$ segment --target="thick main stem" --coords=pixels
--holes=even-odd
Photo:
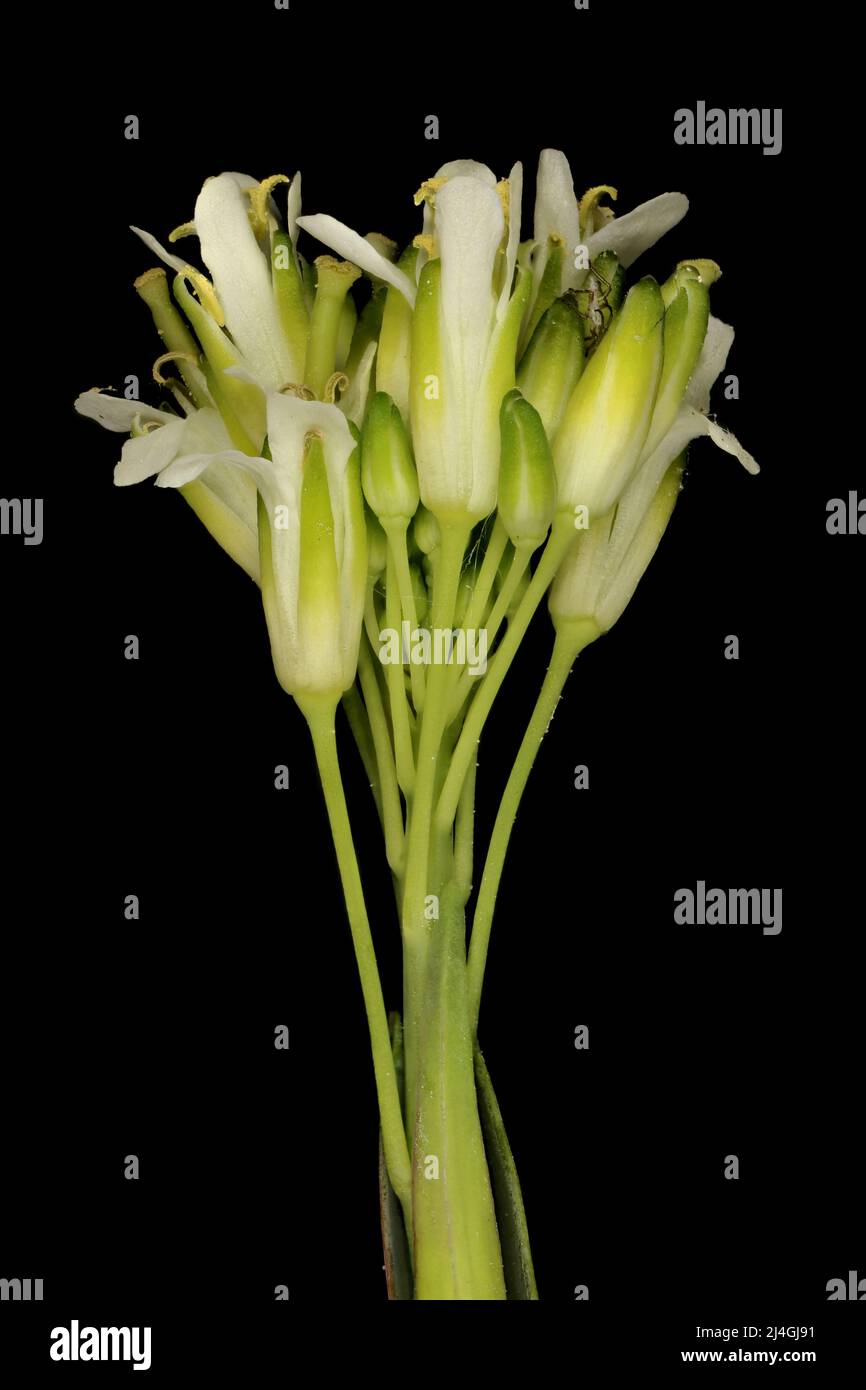
[[[437,772],[446,719],[449,666],[434,663],[429,674],[419,736],[414,792],[409,811],[406,842],[406,866],[402,913],[404,961],[404,1022],[406,1117],[407,1129],[412,1132],[417,1084],[419,1045],[418,1027],[430,923],[426,910],[426,900],[439,889],[428,882],[434,799],[437,788]],[[468,526],[441,523],[441,540],[433,597],[431,627],[445,630],[452,629],[462,563],[469,532]]]
[[[453,880],[442,889],[439,921],[435,924],[425,969],[418,1103],[413,1138],[412,1172],[413,1194],[415,1297],[420,1300],[496,1301],[507,1298],[493,1198],[476,1098],[472,1036],[466,988],[465,926],[461,890]]]

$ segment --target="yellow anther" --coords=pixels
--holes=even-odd
[[[196,235],[196,229],[194,221],[188,221],[180,225],[170,232],[168,238],[169,242],[173,243],[181,239],[192,235]]]
[[[435,259],[437,255],[437,251],[435,237],[423,234],[418,234],[413,239],[413,246],[426,252],[430,259]]]
[[[166,352],[158,358],[153,365],[152,374],[156,383],[162,386],[170,386],[174,384],[163,376],[160,369],[164,364],[174,361],[189,361],[197,366],[197,360],[194,355],[181,351]]]
[[[424,181],[414,196],[414,204],[417,206],[428,200],[431,204],[435,202],[435,194],[447,181],[447,177],[434,177]]]
[[[508,223],[510,212],[510,182],[506,178],[498,182],[496,186],[496,190],[499,196],[506,224]]]
[[[252,226],[256,237],[261,239],[267,235],[269,228],[269,216],[267,206],[267,200],[272,189],[279,184],[284,183],[288,185],[292,182],[288,176],[281,174],[276,174],[267,178],[255,186],[247,189],[251,203],[249,213]]]

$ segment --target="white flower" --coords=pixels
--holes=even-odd
[[[345,417],[337,406],[298,398],[292,394],[270,393],[267,398],[268,459],[230,450],[221,456],[228,467],[250,478],[259,494],[259,534],[262,594],[276,673],[285,691],[302,699],[309,696],[336,697],[354,681],[362,623],[366,578],[366,530],[357,449]],[[205,458],[188,455],[175,461],[160,473],[158,486],[183,488],[209,468]]]
[[[757,474],[758,464],[736,439],[708,416],[710,388],[722,370],[734,335],[731,328],[711,316],[702,350],[677,418],[660,443],[640,462],[637,472],[609,513],[596,521],[576,538],[550,589],[549,606],[556,623],[592,620],[602,633],[612,627],[627,606],[659,543],[670,518],[680,487],[681,468],[675,465],[690,441],[706,433],[719,448],[739,459],[748,472]]]
[[[416,269],[417,286],[406,274],[378,254],[370,243],[328,216],[302,217],[299,224],[334,250],[399,290],[413,309],[410,385],[410,418],[422,501],[437,516],[471,522],[489,514],[495,508],[499,460],[499,407],[513,385],[516,336],[524,300],[512,293],[519,239],[522,168],[515,165],[508,180],[498,185],[490,169],[470,161],[455,161],[444,166],[418,193],[426,205]]]
[[[75,401],[75,411],[115,432],[139,431],[124,443],[114,475],[115,485],[126,486],[157,477],[174,464],[189,474],[183,495],[221,546],[255,581],[259,582],[256,487],[250,477],[233,466],[237,455],[219,413],[211,407],[192,411],[185,417],[93,390],[84,393]]]

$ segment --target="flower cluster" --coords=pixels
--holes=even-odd
[[[703,434],[755,473],[758,465],[709,415],[711,387],[724,366],[734,332],[710,314],[710,290],[721,271],[709,260],[682,261],[663,284],[648,276],[626,283],[631,264],[686,214],[686,197],[668,192],[617,218],[614,188],[596,186],[577,199],[565,155],[548,149],[540,156],[532,235],[521,240],[522,168],[499,181],[486,166],[465,159],[445,164],[417,190],[421,228],[403,251],[380,233],[360,234],[329,215],[301,216],[300,175],[262,180],[228,172],[205,181],[190,221],[167,239],[197,238],[203,270],[140,230],[137,235],[165,265],[147,270],[135,284],[163,342],[153,379],[171,398],[158,408],[93,390],[77,398],[78,412],[126,435],[114,479],[121,486],[149,479],[180,492],[213,536],[261,589],[276,674],[309,723],[326,799],[370,1029],[384,1152],[383,1223],[393,1297],[483,1299],[536,1297],[520,1190],[489,1076],[477,1046],[478,1011],[494,905],[512,825],[535,754],[577,654],[619,620],[673,514],[688,443]],[[472,893],[476,749],[484,724],[531,620],[546,596],[555,631],[553,653],[493,827],[466,945],[466,910]],[[404,955],[402,1012],[389,1028],[340,777],[334,719],[341,701],[368,772],[394,884]],[[300,233],[327,249],[311,263],[298,249]],[[396,1277],[401,1240],[408,1251],[405,1282]]]
[[[191,220],[170,234],[169,242],[196,237],[207,274],[139,229],[133,229],[168,268],[147,270],[135,284],[164,343],[153,376],[174,402],[157,408],[90,390],[75,407],[112,430],[130,433],[114,475],[119,486],[155,477],[158,486],[178,488],[225,550],[261,585],[277,674],[288,692],[344,692],[355,680],[370,552],[377,553],[375,519],[390,531],[399,517],[409,529],[409,581],[419,590],[412,620],[426,602],[421,532],[431,533],[432,520],[473,526],[496,513],[515,549],[541,546],[555,517],[568,513],[576,530],[550,596],[557,617],[593,618],[603,631],[620,615],[670,516],[682,454],[689,441],[703,432],[755,472],[754,461],[708,415],[710,387],[723,366],[734,333],[709,314],[709,287],[720,272],[711,261],[684,263],[662,286],[646,276],[624,294],[624,271],[685,213],[688,201],[680,194],[663,194],[622,217],[613,216],[614,188],[593,188],[578,201],[565,155],[546,149],[539,160],[533,236],[521,243],[522,169],[518,163],[501,183],[487,167],[465,159],[444,165],[414,195],[423,208],[420,232],[402,254],[383,235],[362,236],[328,215],[300,216],[300,175],[264,179],[229,172],[205,181]],[[300,228],[335,253],[307,261],[297,249]],[[372,290],[359,317],[351,289],[363,273]],[[282,184],[288,186],[284,217],[275,203]]]

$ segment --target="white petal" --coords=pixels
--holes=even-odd
[[[460,176],[472,177],[492,188],[496,187],[496,176],[488,166],[470,159],[457,159],[444,164],[436,171],[435,178],[438,179],[442,178],[447,179]]]
[[[153,235],[135,226],[129,227],[143,242],[151,250],[167,265],[177,271],[184,271],[189,262],[165,249]]]
[[[227,461],[234,461],[237,451],[233,449],[227,429],[217,410],[206,408],[196,412],[185,421],[183,431],[174,460],[166,467],[157,480],[157,485],[164,487],[179,487],[199,476],[210,464],[220,457]]]
[[[345,394],[339,403],[339,407],[346,417],[359,426],[362,421],[366,406],[372,369],[378,346],[377,341],[371,341],[364,350],[356,368],[354,375]]]
[[[459,176],[448,181],[436,194],[436,225],[441,257],[441,296],[442,314],[459,383],[470,393],[476,387],[489,345],[494,305],[492,286],[495,259],[504,233],[504,215],[497,191],[474,178]]]
[[[685,393],[685,401],[703,413],[708,412],[711,388],[723,369],[735,335],[733,328],[711,315],[699,358]]]
[[[143,435],[127,440],[123,447],[120,461],[114,470],[114,481],[117,486],[126,486],[140,482],[159,473],[176,457],[187,422],[178,418]]]
[[[748,472],[755,475],[761,471],[757,461],[746,451],[733,434],[722,427],[712,420],[707,420],[706,432],[716,445],[721,449],[737,458]]]
[[[165,488],[179,488],[201,476],[210,468],[235,466],[244,467],[249,457],[240,451],[227,449],[219,453],[201,452],[181,453],[161,471],[157,479],[157,486]]]
[[[646,250],[654,244],[683,218],[688,209],[688,199],[680,193],[665,193],[648,201],[624,216],[614,218],[588,239],[587,244],[591,260],[602,251],[611,248],[616,251],[622,265],[627,268]]]
[[[574,270],[574,249],[580,242],[579,209],[574,190],[570,165],[563,152],[545,148],[539,158],[534,219],[534,236],[538,246],[533,259],[533,303],[549,256],[548,239],[553,234],[563,240],[563,272],[561,292],[578,281],[582,273]]]
[[[497,322],[500,322],[507,309],[511,296],[514,273],[519,245],[523,180],[522,164],[518,161],[512,168],[509,178],[509,222],[506,255],[505,276],[497,308]]]
[[[414,309],[416,290],[412,282],[406,275],[379,253],[361,236],[328,214],[316,214],[298,218],[298,225],[344,259],[400,290]]]
[[[299,232],[298,221],[301,210],[301,173],[297,172],[289,187],[287,198],[287,229],[293,246],[296,250]]]
[[[249,198],[235,175],[223,174],[206,181],[196,202],[195,219],[203,259],[211,274],[216,292],[224,313],[228,330],[248,366],[263,387],[276,390],[288,382],[300,379],[298,364],[294,363],[280,323],[272,288],[270,267],[256,240],[248,215]]]
[[[142,423],[157,422],[161,424],[169,422],[177,418],[173,414],[145,405],[140,402],[105,395],[99,390],[90,390],[79,396],[74,403],[74,408],[80,415],[96,421],[105,428],[113,431],[129,433],[135,420],[138,416]]]

